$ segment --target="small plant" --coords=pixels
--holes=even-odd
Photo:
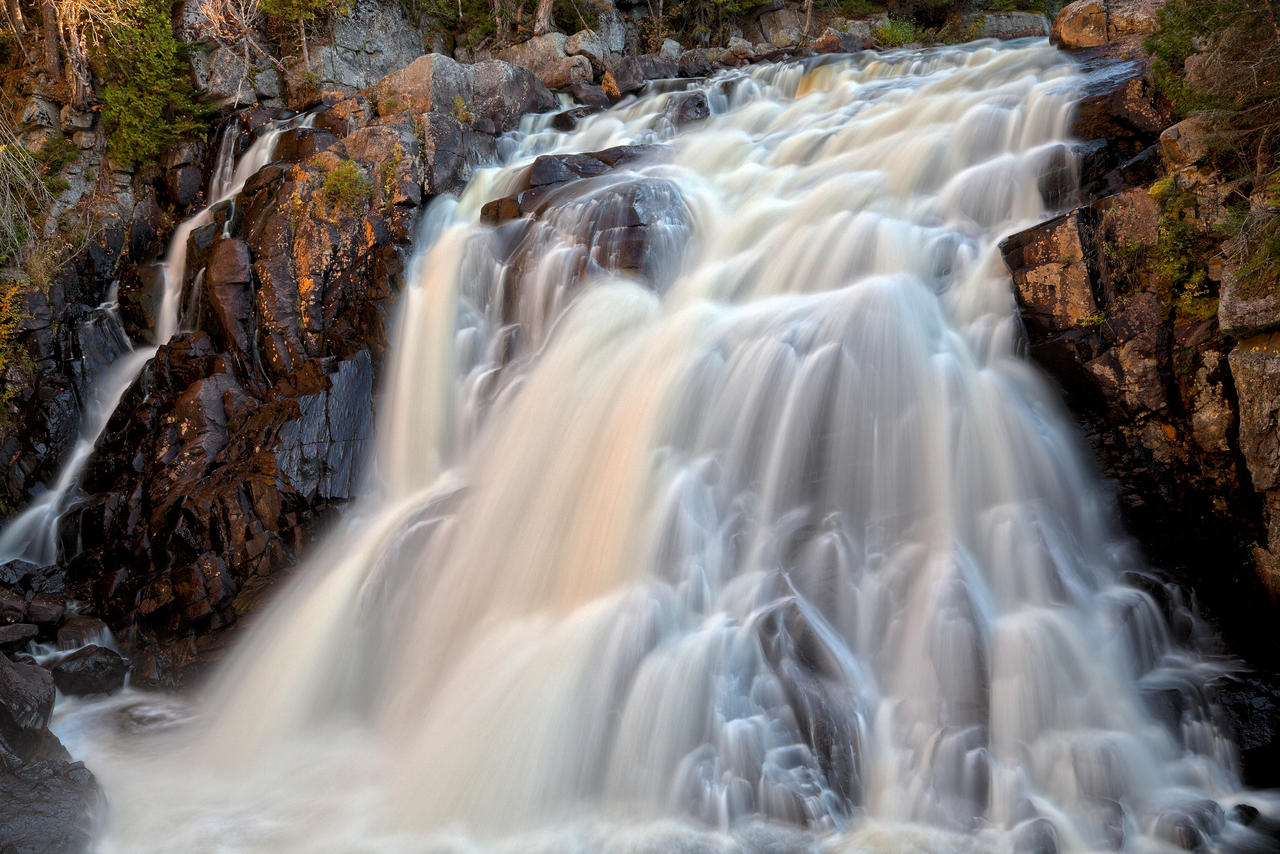
[[[601,82],[601,86],[606,96],[615,102],[621,98],[621,94],[616,79],[611,71],[606,71],[603,76]]]
[[[1104,311],[1098,311],[1093,314],[1079,318],[1076,323],[1077,327],[1089,329],[1096,328],[1102,325],[1108,317]]]
[[[0,380],[15,361],[24,358],[26,354],[21,349],[19,338],[22,320],[20,290],[20,283],[16,281],[0,282]],[[5,381],[0,383],[0,423],[7,419],[7,411],[17,387],[17,383]]]
[[[467,103],[460,95],[455,97],[451,111],[454,118],[464,125],[469,125],[473,118],[467,107]]]
[[[373,188],[371,183],[353,162],[347,161],[326,174],[323,179],[321,192],[326,202],[333,208],[337,210],[354,211],[372,195]]]
[[[917,41],[917,28],[915,22],[905,19],[890,18],[874,27],[875,40],[885,47],[900,47]]]
[[[382,195],[384,204],[390,205],[396,190],[399,167],[404,158],[404,151],[399,142],[395,144],[391,157],[379,165],[379,175],[381,183]]]

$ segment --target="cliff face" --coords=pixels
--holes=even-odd
[[[1226,173],[1214,155],[1225,143],[1211,116],[1195,112],[1179,121],[1175,106],[1157,91],[1142,41],[1156,29],[1159,3],[1082,1],[1065,8],[1054,25],[1054,38],[1090,63],[1114,69],[1079,111],[1084,196],[1070,212],[1008,239],[1002,248],[1013,276],[1032,354],[1060,383],[1118,497],[1121,510],[1153,562],[1190,584],[1235,651],[1268,668],[1276,663],[1268,628],[1280,590],[1276,553],[1280,545],[1280,443],[1276,439],[1280,368],[1274,335],[1280,324],[1280,297],[1269,291],[1244,294],[1230,250],[1242,188],[1246,206],[1262,207],[1236,175]],[[1185,66],[1194,70],[1204,57],[1192,54]],[[1118,129],[1116,118],[1138,117]]]

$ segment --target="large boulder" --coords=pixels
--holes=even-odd
[[[42,730],[47,726],[52,710],[55,697],[54,681],[48,670],[33,664],[17,663],[0,654],[0,739],[10,743],[22,731]]]
[[[101,793],[92,775],[81,763],[69,761],[64,757],[49,758],[27,763],[11,770],[0,765],[0,841],[6,854],[78,854],[88,849],[95,818],[102,804]]]
[[[1008,238],[1000,247],[1013,274],[1015,293],[1026,323],[1035,331],[1046,334],[1067,331],[1076,328],[1099,312],[1099,307],[1093,289],[1081,213],[1074,211]]]
[[[1050,37],[1053,44],[1070,49],[1096,47],[1104,45],[1109,41],[1107,30],[1107,9],[1104,0],[1077,0],[1062,9],[1057,16],[1053,24]]]
[[[129,668],[128,661],[112,649],[90,644],[65,655],[52,664],[51,673],[58,690],[65,694],[75,696],[114,693],[122,688]]]
[[[592,61],[583,55],[570,56],[566,51],[568,37],[559,33],[549,33],[509,47],[499,53],[499,58],[518,66],[529,69],[542,83],[551,88],[567,88],[578,82],[590,82],[593,76]]]
[[[491,60],[466,66],[442,54],[429,54],[380,80],[368,95],[379,115],[390,118],[406,112],[414,114],[431,113],[447,115],[483,133],[505,132],[514,128],[523,114],[550,110],[555,104],[554,96],[529,70],[503,61]],[[340,103],[324,113],[342,109],[342,129],[349,135],[360,116]],[[335,127],[336,121],[325,124]]]
[[[1114,43],[1136,43],[1157,29],[1158,13],[1166,0],[1077,0],[1062,9],[1054,21],[1050,36],[1052,43],[1068,49],[1095,48]]]
[[[357,3],[346,4],[343,11],[331,16],[332,41],[312,48],[311,69],[320,90],[352,93],[365,89],[395,70],[404,67],[425,52],[421,36],[408,19],[401,4],[393,0],[362,0]]]

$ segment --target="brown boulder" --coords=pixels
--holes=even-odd
[[[1009,237],[1000,247],[1013,274],[1016,296],[1028,326],[1040,333],[1062,332],[1076,327],[1100,311],[1094,294],[1082,227],[1080,212],[1075,211]]]
[[[546,86],[553,89],[569,87],[578,82],[590,82],[593,76],[592,61],[585,55],[569,56],[566,51],[568,37],[559,33],[549,33],[509,47],[499,54],[499,58],[514,65],[528,69]]]

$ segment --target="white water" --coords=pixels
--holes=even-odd
[[[78,437],[53,484],[24,510],[0,527],[0,562],[21,558],[42,567],[55,563],[58,556],[58,520],[71,503],[82,471],[116,407],[137,376],[162,345],[167,343],[178,330],[189,238],[194,231],[211,221],[211,208],[237,196],[246,180],[270,161],[279,135],[297,120],[289,120],[266,129],[237,162],[234,155],[239,126],[234,124],[224,132],[207,196],[213,201],[175,229],[165,258],[163,288],[151,344],[142,344],[123,354],[95,381],[81,416]],[[100,308],[111,313],[113,323],[118,327],[117,307],[111,300]]]
[[[596,182],[597,189],[526,232],[520,272],[502,261],[517,225],[495,231],[477,224],[480,205],[515,188],[532,152],[588,150],[671,135],[661,94],[593,118],[569,135],[530,121],[506,168],[481,172],[459,201],[439,200],[426,215],[380,417],[376,486],[247,635],[195,708],[140,695],[60,706],[56,731],[100,778],[111,802],[101,852],[774,851],[1009,852],[1038,832],[1055,834],[1061,850],[1164,850],[1151,833],[1160,815],[1198,815],[1216,850],[1248,850],[1249,832],[1214,811],[1240,801],[1231,748],[1194,702],[1208,665],[1174,643],[1155,599],[1118,581],[1137,566],[1050,390],[1016,351],[1017,319],[996,241],[1045,215],[1035,175],[1069,127],[1073,66],[1041,44],[955,49],[759,69],[712,94],[713,117],[671,138],[669,156]],[[682,202],[662,206],[649,283],[602,274],[573,244],[618,212],[604,197],[639,174],[658,199],[675,187]],[[1190,705],[1172,727],[1145,709],[1143,694],[1182,686]]]

